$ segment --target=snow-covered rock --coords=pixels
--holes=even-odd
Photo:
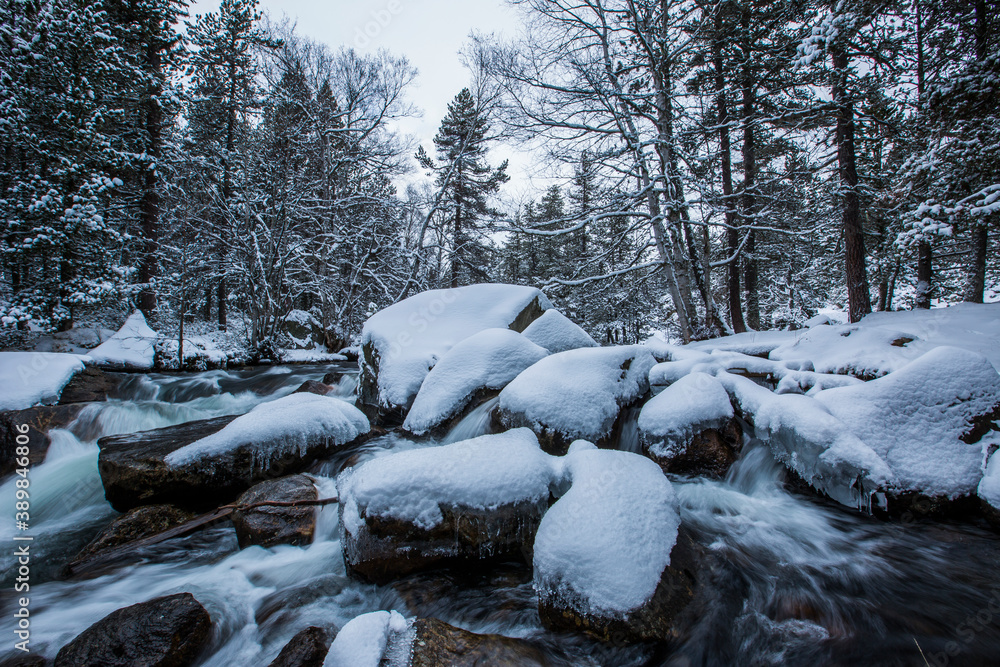
[[[1000,528],[1000,457],[994,453],[988,461],[984,475],[977,488],[977,493],[980,499],[988,519]],[[994,436],[995,441],[1000,439]],[[995,443],[1000,445],[1000,441]]]
[[[449,349],[470,336],[487,328],[507,328],[520,332],[552,305],[540,290],[528,287],[496,284],[481,284],[453,289],[433,290],[412,296],[375,314],[366,321],[361,335],[361,354],[360,398],[363,404],[400,417],[410,406],[428,372]]]
[[[892,312],[877,312],[866,316],[857,325],[863,328],[875,328],[908,331],[917,336],[920,346],[925,349],[940,346],[959,347],[987,357],[1000,372],[1000,303],[977,304],[971,303],[961,303],[944,308],[922,309]]]
[[[157,430],[107,437],[100,440],[99,468],[108,501],[120,512],[141,505],[162,502],[199,509],[231,500],[257,482],[297,472],[313,460],[355,441],[371,430],[367,418],[355,407],[340,399],[308,393],[296,393],[258,406],[245,415],[192,422]]]
[[[410,642],[401,637],[407,633],[410,624],[402,615],[395,611],[377,611],[357,616],[342,627],[333,642],[323,664],[326,667],[402,667],[408,663]]]
[[[815,395],[817,402],[844,424],[851,433],[868,444],[892,470],[892,480],[889,490],[896,493],[915,492],[926,496],[952,499],[974,493],[981,480],[984,454],[980,439],[989,431],[991,422],[1000,417],[1000,377],[986,358],[959,348],[938,347],[898,371],[864,384],[822,391]]]
[[[656,362],[651,353],[642,345],[601,348],[581,348],[552,355],[543,359],[520,374],[500,393],[496,417],[507,428],[527,426],[538,434],[546,451],[561,454],[572,440],[581,439],[603,443],[611,441],[615,424],[622,409],[646,395],[649,389],[649,372]]]
[[[539,667],[550,664],[544,653],[527,641],[495,634],[477,634],[448,624],[434,618],[418,618],[408,621],[398,612],[377,611],[357,617],[346,624],[337,636],[324,663],[324,667],[460,667],[504,666]]]
[[[633,639],[667,639],[675,616],[693,597],[694,576],[685,557],[672,559],[678,539],[680,519],[673,487],[654,462],[632,453],[596,449],[589,443],[577,441],[563,461],[565,481],[571,483],[568,491],[552,506],[542,521],[534,540],[534,586],[539,597],[539,610],[543,623],[555,629],[580,629],[606,640],[619,633]]]
[[[526,328],[523,333],[531,341],[553,353],[563,352],[568,350],[586,347],[597,347],[598,343],[584,330],[556,309],[551,309],[546,311]]]
[[[447,352],[426,376],[403,424],[404,428],[418,435],[424,434],[459,414],[475,397],[477,393],[486,390],[499,391],[524,370],[546,356],[546,349],[530,341],[526,336],[509,329],[494,328],[481,331],[460,342]]]
[[[341,474],[337,481],[341,520],[341,539],[348,568],[367,579],[379,582],[447,560],[474,560],[503,555],[516,556],[530,540],[548,505],[550,490],[556,478],[555,459],[540,450],[536,436],[529,429],[518,429],[443,446],[411,450],[376,458]]]
[[[139,370],[150,370],[154,365],[155,347],[159,334],[150,328],[141,312],[136,310],[128,318],[120,329],[109,339],[88,353],[92,360],[98,365],[116,369]]]
[[[711,474],[722,476],[736,459],[742,441],[742,433],[734,418],[734,413],[727,391],[714,376],[699,372],[684,376],[646,403],[640,412],[637,423],[644,453],[660,465],[664,471],[682,474]]]
[[[869,508],[875,494],[886,488],[892,479],[892,471],[871,447],[849,431],[841,421],[834,417],[813,397],[796,394],[776,394],[744,377],[723,373],[718,378],[744,416],[752,422],[755,436],[768,444],[775,457],[815,488],[848,507]]]
[[[819,373],[845,374],[865,379],[880,377],[901,368],[924,353],[928,349],[917,343],[917,335],[895,330],[854,325],[842,326],[823,326],[811,327],[791,342],[786,343],[770,351],[769,360],[807,362]]]
[[[292,344],[292,349],[304,350],[322,347],[324,330],[320,322],[312,313],[297,309],[289,312],[282,321],[282,330]]]
[[[76,374],[84,369],[84,362],[89,359],[84,356],[56,353],[28,352],[0,352],[0,410],[22,410],[38,404],[52,404],[58,401],[63,389]]]

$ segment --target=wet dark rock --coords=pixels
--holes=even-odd
[[[316,521],[316,506],[295,507],[265,506],[244,511],[234,511],[232,517],[240,548],[256,545],[269,547],[281,544],[302,545],[311,543],[315,531]],[[249,505],[266,501],[292,502],[299,501],[314,501],[318,499],[317,491],[312,481],[303,474],[258,483],[241,495],[235,503],[239,505]]]
[[[64,388],[60,396],[59,404],[64,405],[77,403],[106,401],[108,397],[116,397],[116,391],[124,378],[122,374],[107,372],[97,367],[89,366],[82,371],[76,374]]]
[[[59,651],[55,661],[56,667],[181,667],[193,664],[208,641],[211,631],[211,618],[203,606],[189,593],[180,593],[151,600],[117,610],[91,626]]]
[[[530,563],[530,548],[548,503],[519,502],[489,509],[460,507],[440,507],[444,518],[440,524],[428,530],[401,519],[366,515],[363,507],[359,509],[363,523],[355,535],[342,528],[342,541],[345,559],[349,571],[373,583],[384,584],[406,574],[446,564],[466,564],[489,560],[524,560]]]
[[[678,638],[678,619],[694,597],[702,553],[688,530],[682,525],[679,531],[677,541],[671,553],[671,561],[661,576],[660,582],[650,600],[640,608],[624,616],[603,616],[585,608],[581,601],[563,590],[541,595],[538,602],[539,616],[544,626],[555,631],[583,632],[601,641],[614,644],[669,640]]]
[[[333,638],[325,629],[319,627],[311,626],[297,633],[282,650],[269,667],[322,667]]]
[[[450,625],[434,618],[419,618],[412,623],[413,639],[410,667],[438,667],[445,665],[452,667],[477,667],[487,665],[494,667],[540,666],[548,664],[545,655],[539,648],[524,640],[511,638],[495,634],[477,634]]]
[[[292,393],[311,393],[324,396],[332,391],[332,387],[327,384],[311,380],[307,380]]]
[[[695,476],[700,475],[719,477],[724,477],[738,457],[742,443],[742,429],[734,418],[721,428],[709,428],[698,433],[688,442],[675,447],[651,447],[653,443],[643,442],[643,453],[657,463],[665,473]]]
[[[95,539],[85,546],[67,567],[69,573],[87,569],[96,562],[113,556],[112,552],[124,546],[142,539],[153,536],[180,525],[195,518],[194,514],[170,505],[151,505],[135,508],[113,520]]]
[[[330,386],[337,385],[340,381],[341,377],[345,374],[343,371],[333,371],[326,373],[322,379],[322,384]]]
[[[76,418],[82,407],[81,405],[54,405],[52,406],[38,406],[22,410],[0,412],[0,477],[10,474],[17,468],[17,439],[21,432],[18,427],[28,426],[27,434],[29,451],[28,457],[31,465],[36,465],[44,461],[51,441],[47,433],[53,429],[65,427]]]

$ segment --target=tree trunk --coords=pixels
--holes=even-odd
[[[972,228],[972,237],[973,255],[966,288],[965,301],[975,303],[984,303],[986,263],[988,251],[988,229],[985,221],[981,220],[975,223]],[[982,63],[988,56],[987,43],[988,31],[987,18],[987,9],[985,0],[976,0],[975,5],[976,26],[975,33],[977,60]]]
[[[915,297],[915,307],[919,309],[930,309],[933,286],[933,271],[932,267],[933,253],[931,244],[926,240],[920,242],[918,246],[917,273],[917,287]],[[920,0],[914,0],[916,27],[917,59],[918,111],[923,114],[925,99],[925,64],[922,17],[922,8]]]
[[[147,93],[147,98],[144,102],[145,109],[146,131],[148,139],[147,151],[153,162],[146,169],[140,206],[140,216],[143,239],[143,251],[139,266],[138,279],[143,286],[139,295],[139,308],[148,320],[153,318],[157,304],[157,297],[152,283],[158,275],[158,243],[160,208],[158,185],[158,161],[161,153],[162,139],[162,110],[159,100],[162,63],[162,46],[154,37],[146,47],[146,68],[151,80],[155,82]]]
[[[713,53],[717,96],[723,196],[726,208],[725,217],[727,229],[727,255],[730,260],[727,266],[727,282],[731,328],[738,334],[747,331],[743,317],[740,274],[740,261],[737,255],[739,247],[739,233],[733,199],[731,144],[728,124],[730,119],[725,91],[725,83],[723,59],[723,31],[721,6],[716,6],[715,29],[713,44]]]
[[[930,309],[931,305],[933,270],[932,264],[933,258],[932,247],[930,243],[926,241],[921,241],[918,245],[917,278],[917,285],[914,304],[917,309]]]
[[[836,138],[843,204],[843,224],[845,244],[845,268],[849,306],[849,317],[851,322],[856,322],[871,312],[871,300],[866,265],[865,246],[861,218],[856,161],[854,108],[852,99],[847,90],[848,56],[842,46],[835,44],[830,47],[834,76],[833,99],[837,109]]]

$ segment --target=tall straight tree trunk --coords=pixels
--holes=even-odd
[[[729,262],[727,266],[727,285],[730,321],[733,331],[740,334],[746,331],[746,325],[744,321],[741,296],[740,261],[737,255],[739,248],[739,233],[733,199],[731,144],[729,125],[730,120],[726,95],[723,59],[723,28],[721,2],[716,7],[713,52],[717,96],[723,196],[726,208],[725,217],[727,229],[726,233]]]
[[[156,294],[152,283],[158,273],[158,244],[160,209],[160,202],[158,186],[158,162],[161,154],[163,114],[159,99],[162,64],[162,46],[153,36],[146,48],[146,68],[151,80],[155,82],[147,94],[147,99],[144,101],[147,139],[147,151],[153,162],[146,170],[139,208],[143,240],[143,251],[138,274],[139,282],[143,284],[139,297],[139,308],[147,319],[153,318],[157,304]]]
[[[914,306],[919,309],[930,309],[933,287],[933,252],[931,244],[926,239],[918,243],[917,274],[917,287]],[[914,0],[914,5],[916,25],[917,61],[918,107],[920,114],[923,115],[925,99],[925,65],[921,0]]]
[[[235,149],[235,138],[237,118],[236,99],[237,87],[236,54],[237,46],[234,38],[231,48],[231,56],[232,60],[229,64],[229,106],[227,113],[226,146],[223,161],[223,213],[219,230],[220,244],[218,251],[220,272],[217,290],[218,326],[219,330],[227,330],[227,313],[228,291],[227,279],[225,271],[224,258],[226,249],[225,228],[230,215],[228,208],[231,202],[233,192],[232,179],[232,156]]]
[[[746,327],[755,330],[760,329],[758,270],[756,255],[756,233],[752,227],[755,223],[755,185],[756,171],[754,118],[756,111],[756,85],[752,68],[751,55],[751,46],[749,42],[750,20],[750,9],[744,8],[741,15],[741,26],[744,37],[743,49],[742,83],[743,167],[744,175],[742,198],[742,214],[745,225],[749,227],[744,257],[744,284],[746,292]]]
[[[972,225],[972,237],[973,255],[966,288],[965,301],[976,303],[983,303],[984,299],[986,270],[986,262],[988,251],[988,229],[985,219],[981,218]],[[989,55],[987,51],[988,23],[986,0],[975,0],[975,13],[976,19],[975,36],[977,60],[982,63]]]
[[[871,312],[871,299],[867,273],[865,247],[861,218],[856,159],[854,105],[847,88],[848,68],[848,57],[842,45],[832,44],[830,50],[834,74],[833,99],[837,110],[836,139],[843,205],[843,225],[845,245],[845,268],[849,306],[849,317],[851,322],[856,322]]]

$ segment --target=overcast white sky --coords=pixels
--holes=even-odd
[[[492,32],[509,36],[516,34],[519,23],[517,12],[501,0],[301,0],[260,0],[261,9],[277,20],[284,14],[297,21],[297,31],[334,48],[344,45],[353,47],[363,52],[384,48],[396,54],[405,55],[420,72],[410,94],[411,101],[423,111],[423,117],[401,123],[401,130],[412,135],[433,155],[432,139],[447,109],[447,104],[469,81],[469,74],[460,61],[459,53],[471,31]],[[512,180],[505,188],[511,194],[529,188],[526,171],[529,163],[527,156],[503,149],[492,151],[491,162],[495,164],[505,158],[510,160]],[[192,16],[217,9],[220,0],[192,0],[189,12]]]

